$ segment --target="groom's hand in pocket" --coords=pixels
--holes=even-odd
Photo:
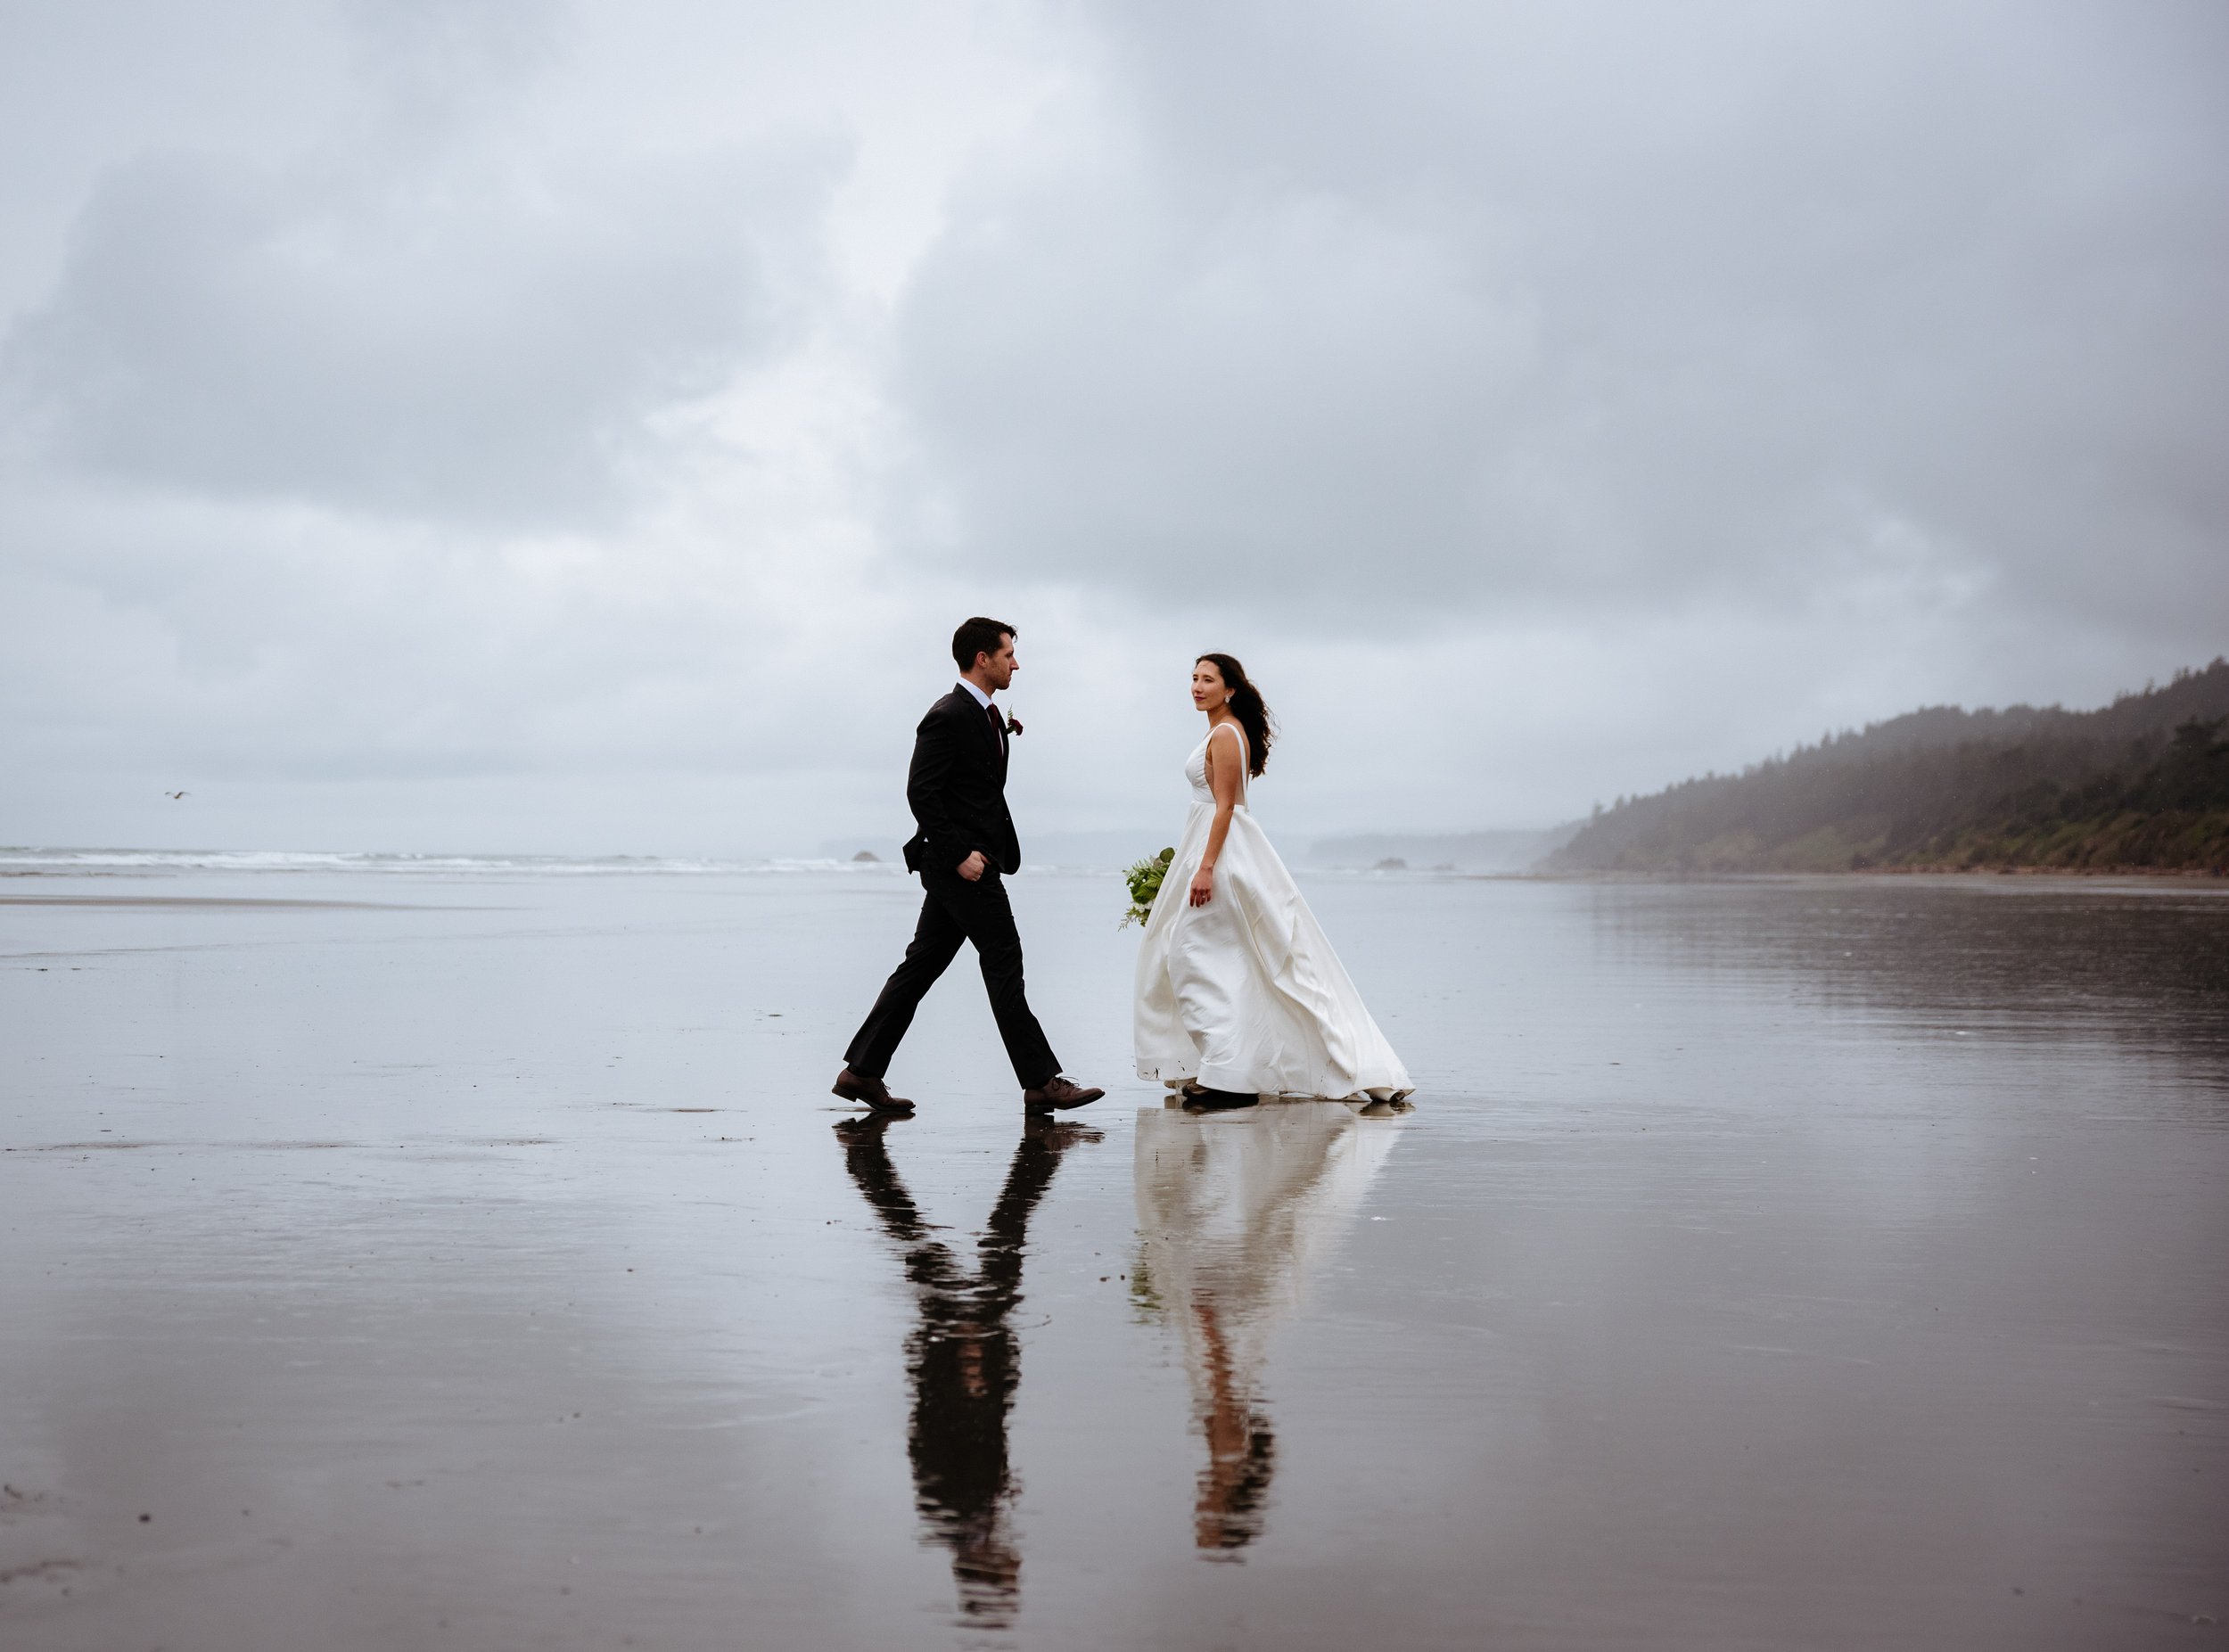
[[[973,851],[957,868],[958,874],[962,879],[971,882],[979,881],[987,868],[988,864],[985,858],[980,851]]]

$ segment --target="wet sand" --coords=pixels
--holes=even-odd
[[[1115,880],[1017,879],[1037,1007],[1072,1071],[1113,1092],[1057,1128],[1026,1129],[974,976],[958,969],[930,999],[892,1077],[922,1104],[914,1121],[865,1126],[826,1092],[838,1051],[911,926],[912,892],[893,874],[521,878],[212,874],[22,880],[0,925],[0,1645],[31,1649],[1032,1647],[2003,1648],[2184,1645],[2229,1615],[2229,900],[2205,887],[1977,878],[1612,884],[1324,876],[1309,894],[1422,1090],[1405,1117],[1320,1105],[1191,1119],[1126,1075],[1128,960]]]

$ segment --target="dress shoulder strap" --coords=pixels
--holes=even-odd
[[[1234,721],[1217,725],[1210,728],[1209,738],[1211,742],[1216,733],[1228,729],[1237,734],[1241,748],[1241,771],[1239,778],[1241,794],[1246,792],[1249,777],[1247,771],[1250,765],[1250,747],[1242,726]]]

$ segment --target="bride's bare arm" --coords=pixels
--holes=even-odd
[[[1207,904],[1213,898],[1213,869],[1225,842],[1242,784],[1243,741],[1234,726],[1225,723],[1211,730],[1205,759],[1210,788],[1214,797],[1215,811],[1201,863],[1189,888],[1189,903],[1196,907]],[[1234,737],[1219,747],[1215,736],[1229,728]]]

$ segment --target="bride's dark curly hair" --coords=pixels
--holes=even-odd
[[[1249,680],[1240,662],[1228,653],[1206,653],[1196,657],[1196,664],[1202,662],[1215,663],[1226,686],[1230,690],[1230,709],[1237,718],[1247,738],[1249,775],[1258,778],[1264,770],[1275,732],[1271,714],[1257,687]]]

